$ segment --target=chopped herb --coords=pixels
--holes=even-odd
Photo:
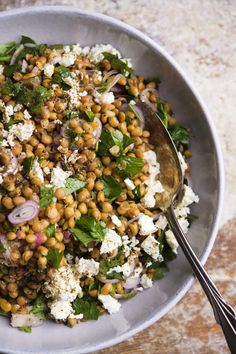
[[[0,242],[0,253],[6,252],[5,251],[5,247],[3,245],[1,241]]]
[[[122,264],[121,256],[123,255],[122,253],[114,259],[110,260],[101,260],[99,266],[99,272],[103,274],[109,279],[113,278],[122,280],[123,278],[122,273],[112,272],[108,274],[107,274],[110,269],[120,265]]]
[[[69,89],[71,87],[65,83],[64,80],[66,78],[71,76],[70,71],[67,67],[63,66],[59,65],[61,66],[55,67],[53,78],[53,81],[58,84],[65,90]]]
[[[5,221],[2,225],[2,226],[4,230],[4,231],[9,232],[14,232],[18,229],[16,227],[11,224],[7,221]]]
[[[18,43],[14,42],[10,42],[5,44],[0,44],[0,62],[9,62],[13,53],[19,45]]]
[[[81,135],[81,134],[76,132],[72,129],[68,128],[69,129],[66,129],[65,133],[64,133],[67,138],[69,138],[70,142],[70,147],[73,147],[76,142]]]
[[[52,203],[54,195],[54,187],[49,187],[41,186],[40,189],[40,204],[39,202],[40,208],[46,208]]]
[[[13,82],[12,83],[11,79],[7,78],[1,89],[2,94],[4,95],[13,96],[15,91],[15,86]]]
[[[99,221],[94,218],[95,217],[82,215],[76,222],[75,227],[71,230],[72,234],[75,239],[80,241],[86,245],[91,241],[101,241],[104,239],[106,232],[106,228],[105,223]]]
[[[96,320],[99,318],[99,314],[100,314],[95,301],[91,302],[78,298],[76,298],[73,303],[72,306],[74,310],[74,314],[76,315],[83,314],[83,320]]]
[[[48,237],[53,237],[55,234],[56,227],[55,224],[50,224],[45,228],[45,232]]]
[[[24,176],[28,175],[32,167],[34,158],[33,157],[33,156],[28,157],[30,158],[25,158],[23,161],[23,169],[22,173]]]
[[[123,298],[126,300],[130,299],[136,296],[137,295],[136,291],[130,291],[129,293],[125,294],[123,294]]]
[[[115,55],[108,52],[103,52],[104,59],[106,59],[110,62],[112,69],[117,71],[126,76],[133,74],[133,72],[134,70],[128,66],[128,63],[120,59],[119,59],[118,55]]]
[[[17,63],[18,64],[9,65],[5,67],[3,73],[6,77],[10,77],[12,78],[14,73],[16,72],[20,72],[21,74],[22,65],[21,65]]]
[[[21,326],[23,327],[18,327],[19,330],[26,333],[32,333],[32,327],[30,326]]]
[[[19,121],[14,119],[15,118],[10,118],[10,120],[6,123],[4,123],[4,128],[7,130],[12,126],[19,123]]]
[[[84,111],[79,113],[79,118],[83,119],[90,122],[94,122],[93,121],[95,117],[95,114],[90,110],[86,110]]]
[[[117,181],[117,179],[112,176],[104,176],[100,179],[104,186],[103,193],[104,191],[105,197],[106,197],[112,201],[113,201],[118,198],[122,193],[123,192],[121,184]]]
[[[79,116],[79,114],[80,112],[73,110],[67,110],[66,113],[65,117],[67,118],[65,119],[71,119],[78,118]]]
[[[46,309],[47,311],[46,301],[45,297],[42,293],[38,295],[34,303],[33,304],[32,308],[31,313],[38,317],[39,319],[44,320],[47,318]]]
[[[140,185],[138,185],[138,187],[137,185],[133,191],[132,191],[134,195],[137,199],[139,199],[143,196],[141,196]]]
[[[179,124],[177,124],[169,128],[169,131],[172,138],[177,148],[182,144],[184,145],[188,145],[189,143],[190,138],[190,134],[188,130]]]
[[[167,105],[164,101],[161,101],[158,105],[158,111],[157,111],[162,121],[166,128],[167,126],[168,128],[168,122],[169,116],[168,112]]]
[[[123,178],[132,177],[133,177],[138,174],[141,170],[144,164],[143,159],[137,157],[137,158],[129,156],[121,156],[118,161],[118,167],[120,174]]]
[[[66,194],[66,195],[71,194],[83,188],[86,184],[86,182],[75,178],[70,178],[70,177],[66,179],[66,181],[65,185],[64,190]]]
[[[105,129],[102,132],[98,146],[98,152],[97,150],[98,155],[103,156],[107,155],[107,153],[111,147],[115,145],[119,146],[120,150],[119,154],[121,154],[125,148],[132,144],[135,141],[127,135],[123,135],[119,130],[115,130],[111,132]]]
[[[53,267],[57,269],[59,268],[61,261],[64,255],[64,253],[62,250],[61,253],[58,249],[50,248],[47,257],[48,264]]]
[[[36,42],[31,38],[27,36],[22,35],[21,38],[20,44],[35,44],[36,46]]]

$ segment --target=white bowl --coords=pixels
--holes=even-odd
[[[86,12],[70,7],[44,7],[24,8],[0,13],[0,43],[18,39],[21,34],[30,36],[38,42],[45,43],[79,43],[83,45],[90,45],[98,43],[109,43],[120,50],[125,57],[131,58],[136,71],[146,77],[160,77],[162,81],[161,88],[161,95],[169,100],[172,108],[179,121],[191,129],[192,135],[191,148],[193,152],[192,165],[192,182],[194,190],[200,197],[200,203],[193,207],[193,213],[199,217],[191,227],[188,237],[192,246],[204,264],[214,243],[222,201],[223,187],[223,166],[218,139],[207,109],[184,73],[170,56],[156,43],[137,30],[115,19],[99,14]],[[163,280],[156,282],[152,288],[123,303],[120,312],[111,316],[107,315],[103,316],[97,321],[84,322],[72,329],[62,325],[47,322],[41,327],[34,329],[32,334],[26,334],[11,328],[5,318],[0,318],[0,352],[8,354],[25,354],[32,353],[43,354],[68,353],[73,354],[86,353],[110,346],[124,340],[149,326],[168,312],[184,295],[190,287],[193,279],[191,270],[181,251],[176,260],[170,263],[170,271]]]

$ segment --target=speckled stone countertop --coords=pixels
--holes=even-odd
[[[80,8],[100,12],[118,18],[144,32],[164,47],[177,61],[184,69],[207,104],[219,134],[225,163],[226,188],[224,205],[218,237],[213,250],[207,264],[207,269],[219,288],[232,305],[236,307],[236,178],[236,141],[235,137],[236,127],[235,111],[236,79],[236,0],[230,0],[122,0],[0,0],[0,10],[33,5],[73,5]],[[220,329],[215,323],[211,308],[196,281],[192,288],[180,303],[159,321],[144,331],[124,342],[111,348],[95,353],[99,354],[147,354],[175,354],[180,353],[195,354],[221,354],[229,353]]]

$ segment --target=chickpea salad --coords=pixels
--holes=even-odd
[[[130,60],[122,57],[119,51],[108,44],[98,44],[91,47],[82,47],[78,44],[72,45],[55,45],[37,44],[30,38],[22,35],[20,43],[13,42],[0,45],[0,314],[10,318],[11,325],[27,332],[49,319],[72,327],[81,321],[96,320],[106,312],[112,314],[118,312],[124,299],[129,299],[145,289],[152,287],[154,281],[162,278],[168,270],[168,262],[176,257],[178,244],[158,204],[164,189],[158,178],[160,167],[153,147],[149,141],[150,132],[144,128],[142,112],[135,104],[138,99],[146,103],[160,116],[170,133],[177,148],[185,180],[182,198],[175,207],[175,213],[184,232],[187,232],[194,217],[190,212],[190,204],[200,201],[187,182],[190,169],[188,159],[192,156],[189,148],[190,132],[178,123],[168,103],[160,97],[158,78],[149,80],[135,74]]]

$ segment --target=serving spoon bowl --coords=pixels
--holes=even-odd
[[[177,150],[171,137],[161,119],[147,104],[139,100],[136,104],[138,108],[142,113],[145,127],[150,131],[150,142],[154,146],[158,161],[160,165],[160,170],[159,179],[166,191],[159,195],[161,196],[158,200],[158,206],[167,218],[169,225],[173,232],[182,250],[204,291],[212,307],[216,321],[220,324],[224,333],[229,348],[232,353],[236,353],[236,314],[232,307],[227,303],[214,284],[194,252],[178,222],[174,212],[174,205],[183,188],[183,174]]]

